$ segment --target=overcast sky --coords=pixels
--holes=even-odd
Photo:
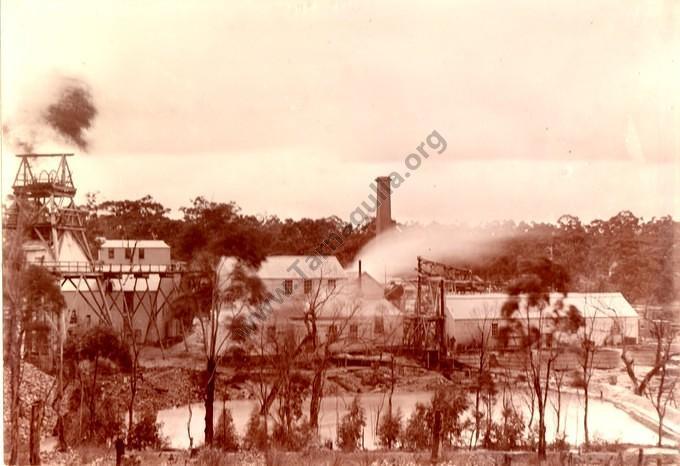
[[[585,219],[608,218],[625,209],[647,218],[680,212],[680,4],[675,1],[618,0],[593,2],[498,1],[490,2],[300,1],[276,2],[94,1],[62,2],[2,0],[2,51],[3,192],[7,194],[16,166],[12,137],[34,135],[37,151],[75,150],[72,166],[79,195],[98,190],[100,200],[136,199],[148,193],[173,210],[200,194],[217,201],[234,201],[246,211],[298,218],[337,215],[348,221],[350,212],[367,198],[373,177],[404,170],[404,159],[435,129],[448,142],[445,152],[429,157],[393,194],[393,216],[399,221],[477,222],[498,219],[553,221],[567,212]],[[39,116],[65,78],[86,81],[99,111],[94,126],[87,135],[92,144],[88,154],[69,147],[41,127]]]

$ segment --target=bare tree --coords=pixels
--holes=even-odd
[[[80,382],[81,404],[79,409],[81,418],[85,391],[89,392],[89,439],[95,439],[97,424],[97,401],[99,397],[99,391],[98,378],[100,373],[99,369],[103,362],[115,364],[119,369],[128,372],[131,366],[130,353],[117,332],[107,324],[102,324],[91,328],[81,334],[76,333],[73,338],[69,338],[64,351],[66,360],[73,369]],[[87,389],[83,376],[81,365],[86,364],[90,366],[91,380]]]
[[[139,373],[139,359],[141,348],[141,343],[137,341],[137,337],[134,325],[142,297],[138,301],[136,305],[125,299],[122,302],[122,308],[117,308],[123,323],[122,341],[129,349],[131,365],[131,372],[128,381],[130,397],[128,403],[128,441],[133,429],[134,407],[137,392]],[[136,290],[137,284],[137,280],[135,277],[132,290]]]
[[[276,402],[277,408],[273,411],[275,423],[273,433],[273,440],[281,447],[291,450],[298,450],[307,443],[308,439],[304,423],[299,422],[303,416],[302,405],[304,400],[309,392],[309,380],[298,366],[297,361],[293,357],[300,339],[300,334],[294,326],[289,324],[283,333],[268,336],[273,344],[273,352],[271,356],[277,380],[278,392]]]
[[[334,297],[338,296],[339,289],[323,283],[323,270],[318,280],[312,281],[312,288],[305,298],[303,306],[303,321],[306,331],[306,355],[312,367],[313,377],[311,385],[309,414],[310,428],[318,435],[318,421],[326,371],[329,365],[331,356],[331,346],[340,340],[350,322],[349,316],[343,319],[342,313],[343,309],[333,308],[326,306]],[[326,335],[321,335],[321,322],[322,318],[328,325]]]
[[[10,407],[10,423],[9,438],[10,450],[9,464],[17,464],[18,456],[20,403],[19,392],[21,381],[22,360],[21,349],[23,344],[24,332],[25,308],[22,301],[22,270],[25,262],[24,258],[23,243],[27,237],[31,212],[25,208],[21,199],[16,199],[16,225],[14,230],[4,229],[3,242],[3,304],[8,308],[4,314],[5,341],[4,362],[10,367]]]
[[[145,309],[144,299],[151,300],[152,292],[148,287],[148,280],[140,280],[138,274],[129,274],[124,276],[118,282],[119,289],[111,291],[111,310],[117,313],[122,322],[121,341],[128,348],[130,355],[131,371],[128,383],[130,397],[128,401],[128,437],[133,433],[134,408],[137,392],[140,369],[139,360],[142,342],[138,338],[137,330],[135,324],[139,319],[142,309]],[[128,264],[132,272],[134,265],[135,250],[138,248],[136,240],[133,245]],[[139,290],[141,284],[145,284],[143,290]],[[111,319],[107,322],[111,325]]]
[[[380,404],[378,406],[374,426],[376,436],[379,432],[380,420],[382,411],[385,401],[386,397],[388,409],[387,415],[390,420],[394,419],[393,414],[393,405],[392,401],[397,381],[397,376],[396,372],[397,366],[397,362],[394,354],[390,351],[389,355],[390,359],[389,364],[389,390],[383,393]],[[388,348],[391,350],[397,342],[399,335],[397,331],[399,326],[392,326],[387,330],[383,325],[383,330],[384,336],[382,340],[383,348]],[[382,367],[383,353],[381,348],[377,369],[379,370]],[[379,318],[384,326],[384,317]],[[388,448],[393,447],[390,442]]]
[[[246,342],[251,350],[251,354],[257,358],[255,366],[256,368],[251,377],[255,380],[251,385],[251,391],[259,405],[259,412],[262,419],[264,430],[265,445],[268,449],[268,424],[269,412],[273,403],[279,386],[275,382],[275,377],[274,372],[268,363],[271,357],[275,354],[273,346],[275,342],[267,336],[267,326],[261,325],[251,333],[248,341]]]
[[[538,452],[540,457],[546,457],[546,433],[545,414],[551,374],[558,353],[553,346],[541,348],[541,336],[548,332],[550,316],[546,315],[549,311],[549,303],[547,299],[536,302],[536,310],[527,309],[522,317],[526,327],[520,325],[515,328],[526,328],[522,336],[523,340],[522,344],[524,360],[527,369],[528,379],[536,399],[539,418]]]
[[[648,383],[664,369],[674,356],[680,355],[680,353],[671,351],[671,344],[675,335],[671,332],[670,322],[652,318],[646,309],[643,318],[650,327],[650,332],[655,341],[655,346],[654,361],[651,369],[639,379],[635,370],[635,361],[624,341],[623,349],[621,355],[626,371],[633,385],[633,390],[636,395],[644,396],[647,391]],[[618,325],[622,325],[618,319],[617,321]]]
[[[360,331],[356,316],[361,307],[360,288],[356,290],[334,285],[335,281],[324,280],[323,267],[318,278],[309,281],[303,298],[299,301],[293,300],[289,305],[294,310],[299,307],[305,333],[296,350],[292,352],[292,357],[302,356],[313,372],[310,393],[309,421],[311,430],[318,434],[318,422],[321,402],[327,372],[334,354],[351,345],[366,343],[370,340],[365,333]]]
[[[668,403],[674,398],[675,390],[679,377],[677,371],[673,372],[669,370],[669,363],[674,355],[671,350],[672,343],[676,334],[670,322],[658,320],[650,320],[652,336],[656,339],[657,345],[655,360],[656,364],[660,364],[659,368],[656,372],[656,385],[651,378],[644,386],[644,393],[653,405],[658,417],[658,429],[657,427],[658,438],[657,447],[662,445],[664,419]]]
[[[3,238],[3,305],[5,309],[3,313],[5,330],[4,339],[4,362],[10,367],[10,422],[9,437],[10,449],[9,464],[16,464],[18,460],[19,429],[21,404],[20,395],[23,361],[22,349],[26,332],[38,315],[57,315],[63,309],[64,299],[54,277],[44,268],[34,265],[26,264],[23,244],[30,236],[30,226],[33,222],[35,213],[25,199],[17,198],[10,214],[14,216],[12,229],[5,228]]]
[[[269,421],[274,403],[279,400],[278,421],[284,430],[286,437],[293,429],[293,405],[296,400],[288,399],[289,391],[292,387],[291,382],[305,339],[300,337],[294,326],[289,323],[280,333],[275,325],[268,324],[264,322],[250,333],[244,345],[251,357],[256,361],[255,370],[251,372],[250,390],[259,405],[259,414],[262,419],[264,449],[269,450]]]
[[[564,380],[565,372],[564,370],[555,370],[552,374],[553,384],[555,388],[556,394],[556,399],[551,399],[550,402],[555,412],[556,416],[556,439],[559,435],[561,416],[562,398],[561,400],[562,393],[562,389]]]
[[[529,409],[529,420],[527,426],[528,429],[531,430],[535,417],[536,409],[536,393],[533,386],[529,365],[525,364],[524,360],[522,365],[524,378],[526,383],[526,388],[525,392],[527,396],[527,400],[526,402]]]
[[[590,443],[588,422],[590,386],[594,370],[594,357],[597,350],[597,346],[594,336],[598,314],[602,317],[601,311],[604,307],[602,303],[586,303],[592,310],[591,314],[584,317],[581,324],[582,330],[578,334],[578,342],[575,349],[578,363],[579,371],[577,382],[578,386],[583,390],[584,396],[584,416],[583,420],[584,434],[584,442],[586,449]]]
[[[208,253],[202,253],[197,255],[191,269],[185,276],[185,282],[178,298],[183,299],[193,307],[193,314],[198,323],[206,366],[204,376],[205,432],[205,443],[211,446],[213,438],[213,408],[218,362],[229,348],[230,343],[234,344],[244,339],[248,332],[247,325],[247,313],[257,313],[264,299],[264,286],[261,281],[246,263],[234,258],[221,258]]]
[[[483,393],[491,391],[491,386],[494,384],[490,372],[491,341],[493,330],[493,323],[489,316],[494,314],[491,309],[484,308],[482,314],[478,320],[477,326],[472,337],[473,345],[476,351],[477,375],[477,380],[475,386],[475,396],[473,416],[473,430],[470,437],[469,446],[469,450],[478,444],[481,429],[481,425],[484,415],[480,408],[482,403]]]
[[[573,334],[578,330],[580,321],[575,317],[581,314],[575,307],[565,305],[567,279],[566,274],[562,268],[545,259],[537,262],[523,265],[522,276],[508,288],[508,297],[501,310],[505,325],[499,330],[499,338],[506,345],[515,345],[523,356],[528,372],[528,376],[531,387],[536,396],[539,419],[538,440],[537,450],[540,458],[546,458],[546,423],[545,416],[551,376],[556,358],[564,348],[562,341],[567,334]],[[551,299],[551,290],[561,291]]]

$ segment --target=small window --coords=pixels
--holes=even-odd
[[[312,280],[304,280],[304,293],[307,294],[311,294],[312,292]]]
[[[138,253],[139,259],[144,259],[145,257],[145,250],[143,248],[139,248],[141,249],[138,249]]]
[[[293,281],[291,280],[284,280],[284,293],[287,295],[292,295],[293,291]]]
[[[125,248],[125,259],[131,259],[132,257],[132,249],[130,248]]]
[[[113,248],[109,248],[108,251],[108,258],[110,259],[114,259],[115,257],[115,250]]]
[[[327,282],[328,288],[331,289],[331,290],[336,288],[336,279],[329,279]]]
[[[383,317],[377,316],[379,317],[375,317],[374,322],[374,332],[376,335],[380,335],[384,334],[384,324]]]
[[[275,340],[276,338],[276,327],[275,325],[271,325],[267,327],[267,339],[271,340]]]
[[[497,322],[493,322],[495,323],[492,323],[491,331],[492,337],[496,338],[498,337],[499,329],[499,325]]]
[[[69,323],[72,324],[77,324],[77,315],[75,310],[72,310],[71,313],[70,319]]]
[[[358,324],[351,324],[349,328],[349,337],[350,341],[357,341],[358,339]]]
[[[87,327],[90,327],[91,325],[91,316],[89,313],[86,317],[86,323]]]

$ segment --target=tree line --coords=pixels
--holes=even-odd
[[[501,221],[482,224],[472,227],[460,224],[447,226],[453,237],[462,232],[491,242],[490,252],[470,261],[450,264],[470,268],[485,281],[504,287],[519,275],[526,261],[546,258],[563,267],[569,280],[568,289],[575,292],[620,291],[631,302],[645,304],[664,304],[680,298],[676,285],[680,268],[680,224],[670,216],[652,218],[646,221],[628,211],[623,211],[607,220],[596,219],[586,224],[573,215],[563,215],[554,223]],[[257,264],[269,254],[310,255],[315,251],[337,256],[342,265],[350,264],[364,245],[375,237],[374,223],[370,222],[358,228],[337,216],[315,219],[281,219],[275,215],[257,216],[242,212],[237,204],[210,201],[203,197],[194,198],[188,206],[180,208],[182,219],[170,218],[170,211],[150,196],[135,200],[97,202],[96,195],[90,194],[87,199],[88,235],[93,250],[97,249],[96,238],[121,239],[162,239],[171,246],[174,259],[189,262],[198,251],[208,250],[215,254],[233,255]],[[336,236],[346,239],[340,244],[328,243],[326,239]],[[422,228],[414,225],[400,225],[401,229]]]

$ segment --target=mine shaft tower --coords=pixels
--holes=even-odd
[[[15,202],[8,212],[5,228],[16,228],[20,209],[24,206],[31,210],[31,217],[28,221],[29,239],[37,240],[45,244],[51,255],[50,262],[60,262],[60,247],[66,233],[69,232],[80,248],[89,262],[94,261],[85,233],[85,223],[86,213],[75,206],[74,197],[76,192],[67,158],[74,154],[22,154],[18,156],[21,160],[13,185]],[[36,174],[32,162],[51,162],[57,160],[56,164],[52,163],[53,169],[44,169]]]
[[[182,262],[161,265],[133,263],[125,264],[108,264],[96,260],[91,251],[86,234],[86,224],[87,212],[77,207],[74,198],[76,191],[68,161],[74,154],[23,154],[18,156],[21,160],[13,185],[14,201],[6,213],[2,228],[23,230],[27,264],[43,266],[56,276],[63,292],[69,290],[94,313],[102,324],[113,326],[115,320],[123,322],[123,334],[133,334],[133,324],[143,312],[146,316],[145,341],[153,326],[160,337],[157,320],[163,310],[168,308],[177,291],[184,269]],[[62,252],[63,247],[68,241],[71,245],[68,254]],[[52,166],[37,172],[36,168],[38,164],[42,167]],[[131,247],[136,248],[135,240],[131,240]],[[112,318],[117,314],[119,319]]]
[[[413,314],[405,314],[403,341],[405,348],[413,354],[426,360],[429,367],[432,363],[445,364],[449,355],[449,345],[446,334],[446,292],[469,292],[475,290],[473,274],[470,269],[459,268],[426,259],[419,256],[417,260],[417,283],[415,308]]]

